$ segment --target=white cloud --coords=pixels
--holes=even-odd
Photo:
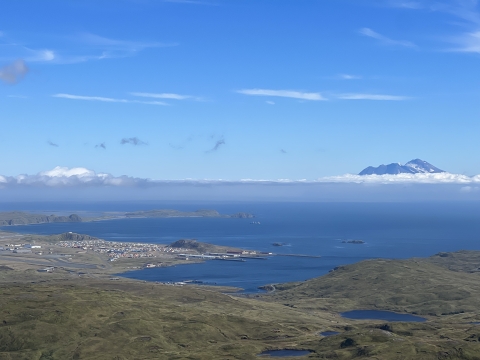
[[[57,94],[53,95],[53,97],[70,99],[77,100],[97,101],[106,102],[123,102],[125,103],[129,101],[122,99],[107,98],[105,97],[89,96],[84,96],[68,94],[64,94],[60,93],[61,94]]]
[[[269,100],[265,102],[270,105],[275,105],[275,103],[276,102],[272,101]]]
[[[60,93],[52,95],[52,97],[69,99],[72,100],[96,101],[100,102],[121,103],[134,103],[154,105],[161,105],[165,106],[168,105],[167,103],[158,101],[146,101],[132,100],[112,98],[107,97],[89,96],[76,95],[70,94]]]
[[[453,184],[462,185],[461,192],[476,192],[480,190],[480,175],[470,177],[465,175],[446,173],[428,173],[385,175],[362,175],[347,174],[340,176],[323,177],[315,180],[297,179],[277,179],[273,180],[263,179],[243,179],[235,181],[218,179],[190,179],[168,180],[156,180],[126,176],[115,176],[105,173],[99,173],[83,167],[71,168],[58,166],[51,170],[41,172],[35,175],[0,176],[0,187],[33,186],[61,187],[94,186],[98,187],[107,186],[120,187],[124,186],[143,187],[153,187],[168,184],[197,184],[201,185],[216,184],[279,184],[326,184],[330,183],[373,184],[385,185],[392,184]]]
[[[358,31],[362,34],[362,35],[379,40],[382,43],[386,45],[390,45],[408,47],[412,48],[417,46],[415,44],[409,41],[399,40],[395,40],[376,32],[369,28],[363,28]]]
[[[199,101],[202,98],[189,95],[184,95],[172,93],[153,93],[135,92],[131,92],[133,93],[129,93],[133,96],[151,98],[164,99],[181,100],[185,100],[190,99]]]
[[[473,177],[465,176],[467,175],[454,174],[443,172],[445,173],[425,173],[407,174],[385,175],[360,175],[348,174],[340,176],[325,177],[317,180],[317,181],[322,182],[345,183],[362,183],[385,184],[401,184],[406,183],[429,184],[475,184],[480,183],[480,174]]]
[[[89,170],[85,168],[71,168],[57,166],[53,169],[48,171],[41,172],[37,175],[39,176],[54,177],[70,177],[74,176],[79,177],[90,177],[95,176],[95,172],[91,170]]]
[[[299,99],[303,100],[318,101],[323,101],[328,99],[323,97],[320,93],[304,92],[289,90],[281,90],[259,89],[244,89],[236,91],[241,94],[255,96],[260,96],[281,97]]]
[[[35,175],[19,175],[14,177],[0,176],[0,186],[4,188],[8,186],[36,186],[59,187],[92,186],[128,186],[145,184],[149,180],[129,177],[125,176],[115,177],[112,175],[104,173],[97,173],[92,170],[80,167],[78,168],[70,168],[58,166],[51,170],[42,172]]]
[[[362,79],[362,76],[347,74],[340,74],[339,77],[340,79],[347,80],[355,80]]]
[[[364,100],[385,101],[401,101],[410,99],[409,97],[403,96],[377,94],[355,93],[351,93],[353,94],[343,94],[336,96],[340,99],[345,100]]]
[[[45,49],[41,50],[27,49],[29,53],[29,55],[25,59],[29,62],[49,62],[54,60],[57,58],[55,52],[52,50]]]

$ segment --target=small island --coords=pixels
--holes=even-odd
[[[362,240],[343,240],[342,243],[355,244],[363,244],[366,243]]]

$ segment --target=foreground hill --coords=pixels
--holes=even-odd
[[[257,354],[266,348],[296,344],[290,339],[298,339],[316,332],[333,320],[333,316],[329,314],[313,319],[295,309],[285,309],[280,305],[245,299],[236,299],[218,292],[200,288],[137,283],[122,281],[57,281],[53,283],[12,285],[0,288],[0,359],[100,359],[255,359]]]
[[[0,266],[0,359],[16,360],[21,359],[49,360],[80,359],[258,359],[257,354],[267,349],[306,349],[312,351],[307,359],[420,359],[424,360],[455,359],[480,360],[480,326],[473,324],[480,321],[480,252],[442,253],[427,259],[393,260],[372,260],[341,267],[326,276],[298,283],[280,284],[270,287],[275,291],[265,295],[237,296],[219,293],[227,289],[190,286],[175,286],[119,279],[114,281],[74,276],[68,270],[58,269],[50,274],[29,269],[20,271],[14,266]],[[350,320],[341,317],[338,312],[355,309],[380,309],[421,314],[427,318],[426,323],[388,323],[384,321]],[[318,334],[324,331],[337,331],[337,335],[325,337]]]
[[[453,253],[441,253],[426,259],[392,260],[369,260],[351,265],[338,267],[327,275],[302,282],[275,285],[276,291],[268,297],[272,300],[294,304],[298,307],[312,306],[321,309],[341,311],[353,309],[381,309],[435,316],[465,313],[476,314],[480,306],[480,252],[470,251],[464,251]]]

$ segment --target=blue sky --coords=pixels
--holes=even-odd
[[[54,1],[34,2],[25,0],[3,3],[0,15],[0,146],[2,175],[34,174],[61,166],[70,168],[81,167],[110,174],[156,179],[309,179],[358,172],[366,166],[421,158],[451,173],[473,175],[480,173],[478,134],[480,130],[480,7],[475,0],[426,1],[392,0],[237,0],[182,0]]]

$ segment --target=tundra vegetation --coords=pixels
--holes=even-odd
[[[65,261],[51,273],[37,271],[41,266],[32,255],[0,257],[0,359],[202,359],[255,359],[263,350],[286,349],[300,349],[312,351],[303,358],[314,359],[480,359],[480,326],[474,323],[480,322],[480,252],[468,251],[438,254],[429,258],[402,260],[371,260],[340,267],[325,276],[301,282],[271,285],[267,293],[248,295],[234,293],[232,289],[193,285],[179,286],[138,281],[111,276],[113,270],[106,266],[101,255],[86,252]],[[423,323],[391,322],[368,320],[353,320],[342,318],[339,312],[356,309],[375,309],[417,314],[428,319]],[[55,240],[64,239],[66,235],[45,237],[19,236],[18,241],[33,241],[55,250]],[[325,338],[319,334],[327,331],[339,333]],[[145,260],[131,259],[125,261],[138,264]],[[89,268],[79,268],[81,261]]]

